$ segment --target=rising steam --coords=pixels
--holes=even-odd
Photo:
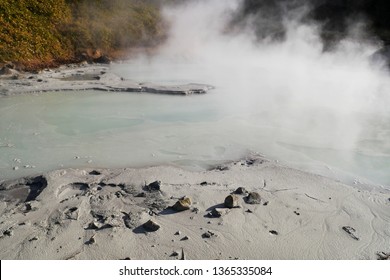
[[[389,101],[389,76],[384,66],[385,62],[371,59],[380,46],[375,40],[369,41],[363,30],[364,22],[352,22],[348,29],[350,35],[343,39],[329,52],[324,52],[324,45],[319,33],[320,26],[301,20],[310,7],[299,6],[287,11],[280,22],[267,22],[249,17],[245,24],[234,25],[234,17],[238,12],[243,1],[197,0],[199,1],[185,1],[184,4],[167,7],[163,11],[170,28],[168,40],[153,57],[140,57],[132,63],[149,63],[151,71],[160,71],[161,80],[186,80],[212,84],[216,87],[215,94],[219,95],[220,109],[239,119],[255,122],[259,125],[256,129],[270,125],[277,131],[272,135],[263,135],[279,142],[297,145],[355,151],[390,156],[390,129],[384,120],[389,120],[387,105]],[[254,23],[263,24],[267,27],[281,24],[284,29],[284,39],[278,40],[263,35],[260,40],[253,28]]]

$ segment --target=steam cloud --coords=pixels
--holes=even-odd
[[[148,63],[151,69],[161,69],[161,80],[186,79],[214,85],[219,95],[220,108],[238,118],[254,120],[264,126],[272,126],[280,132],[264,137],[275,137],[283,143],[286,132],[299,136],[285,141],[299,145],[345,150],[358,150],[365,153],[390,156],[390,147],[389,111],[387,107],[389,103],[389,74],[386,70],[384,61],[373,60],[373,56],[381,46],[376,42],[366,40],[367,36],[364,32],[364,22],[352,22],[348,28],[348,36],[340,41],[330,52],[324,52],[324,45],[319,33],[320,26],[312,23],[305,23],[301,20],[311,7],[293,5],[292,9],[286,8],[281,21],[273,22],[274,17],[259,18],[254,15],[235,25],[235,17],[241,8],[242,1],[198,0],[167,7],[163,11],[170,28],[168,40],[153,57],[140,57],[132,63]],[[260,40],[254,25],[261,29],[261,25],[269,29],[275,26],[282,26],[284,34],[282,39],[276,40],[270,36],[261,36]]]

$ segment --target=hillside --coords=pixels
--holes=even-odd
[[[128,48],[143,46],[150,46],[163,38],[162,23],[158,8],[150,1],[123,0],[1,0],[0,5],[0,63],[13,63],[16,67],[27,70],[33,70],[48,66],[53,66],[66,62],[72,62],[84,60],[104,60],[108,57],[115,57]]]

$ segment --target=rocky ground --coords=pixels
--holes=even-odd
[[[4,66],[0,71],[0,95],[6,96],[8,95],[32,93],[63,91],[71,91],[92,90],[121,92],[152,93],[178,95],[201,94],[206,93],[214,87],[209,85],[199,84],[171,85],[162,85],[146,83],[141,83],[125,79],[111,72],[109,66],[104,64],[70,64],[54,69],[45,69],[37,73],[20,72],[11,68]]]
[[[367,190],[342,184],[333,180],[282,166],[259,156],[255,156],[201,172],[192,172],[170,166],[163,166],[138,169],[73,169],[59,170],[31,177],[2,182],[0,186],[0,255],[1,259],[388,259],[390,251],[390,191],[385,189]]]

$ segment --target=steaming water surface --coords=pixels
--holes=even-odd
[[[285,114],[298,111],[295,105],[281,104],[279,108],[269,107],[271,101],[261,100],[241,100],[239,92],[230,93],[229,83],[219,85],[206,95],[180,96],[170,96],[150,94],[86,92],[46,93],[37,95],[24,95],[1,98],[0,107],[0,141],[1,145],[0,172],[1,179],[13,178],[63,167],[120,167],[153,165],[167,163],[198,170],[204,169],[223,161],[237,159],[252,152],[260,153],[302,169],[348,181],[363,177],[376,183],[390,184],[390,166],[389,123],[382,119],[363,119],[368,122],[367,137],[359,140],[357,146],[349,147],[342,144],[334,146],[325,135],[336,136],[329,124],[320,125],[315,118],[330,117],[325,109],[309,116],[314,126],[311,130],[307,129],[307,123],[291,125],[296,121],[301,122],[299,113],[296,120],[290,113],[286,119]],[[113,70],[137,81],[176,83],[183,83],[208,80],[204,75],[207,71],[199,71],[199,65],[175,65],[166,72],[161,70],[168,65],[164,63],[152,69],[147,65],[135,67],[131,64],[113,65]],[[186,77],[182,76],[183,71],[177,71],[181,67],[186,67]],[[273,98],[284,98],[275,94]],[[188,79],[190,72],[192,79]],[[13,170],[16,165],[19,169]]]

